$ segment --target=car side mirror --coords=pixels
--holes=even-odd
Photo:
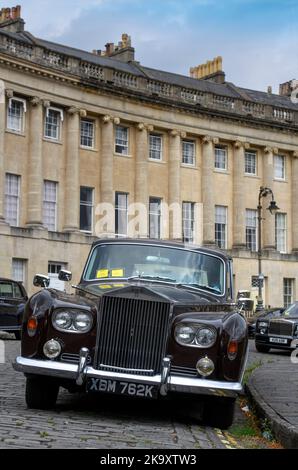
[[[254,302],[252,299],[246,298],[239,298],[238,301],[238,306],[241,310],[248,311],[253,311],[254,306]]]
[[[45,288],[49,287],[50,282],[50,278],[47,276],[39,274],[36,274],[34,277],[33,281],[33,285],[37,287],[41,287]]]
[[[60,281],[64,281],[67,282],[71,281],[72,277],[72,273],[70,271],[64,270],[60,270],[59,275],[58,273],[58,278]]]

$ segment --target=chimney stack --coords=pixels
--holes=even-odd
[[[279,89],[279,95],[281,96],[285,96],[289,97],[291,96],[293,91],[297,89],[298,83],[298,81],[294,79],[291,80],[282,84],[280,84]]]
[[[107,57],[111,57],[117,60],[124,62],[130,62],[135,60],[135,50],[131,44],[131,37],[127,34],[122,34],[122,40],[118,42],[118,46],[113,43],[107,43],[105,47],[107,49],[103,52],[101,52],[101,55]]]
[[[24,31],[24,27],[25,23],[23,19],[21,17],[21,7],[22,6],[18,5],[16,7],[8,8],[2,8],[0,11],[0,28],[4,29],[10,32],[19,32]]]
[[[222,69],[222,57],[217,55],[213,60],[209,60],[205,63],[197,66],[190,69],[190,77],[197,79],[202,79],[210,81],[213,81],[217,83],[225,83],[225,74]]]

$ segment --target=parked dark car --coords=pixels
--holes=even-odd
[[[272,309],[266,310],[256,313],[251,317],[247,318],[248,326],[248,334],[249,338],[253,339],[255,338],[256,328],[256,324],[258,320],[267,320],[271,318],[276,318],[281,316],[285,310],[285,308],[274,308]]]
[[[26,291],[22,284],[22,283],[11,280],[10,279],[0,278],[0,331],[6,331],[4,332],[14,333],[16,339],[21,339],[21,333],[25,304],[28,299]]]
[[[255,345],[258,352],[267,353],[272,349],[282,349],[291,350],[297,347],[293,341],[298,340],[298,302],[295,302],[281,312],[281,310],[274,312],[271,317],[262,317],[257,320],[256,324]]]
[[[144,240],[100,240],[93,245],[79,284],[72,296],[46,287],[30,299],[26,307],[23,328],[21,357],[17,357],[14,365],[15,369],[27,374],[26,399],[28,407],[46,409],[54,406],[60,386],[72,391],[83,391],[152,399],[165,399],[179,393],[194,417],[203,417],[210,424],[224,428],[232,423],[235,398],[242,389],[242,380],[248,351],[247,328],[246,322],[233,301],[233,289],[232,260],[217,250],[186,247],[178,243]],[[36,276],[34,283],[46,286],[49,282],[46,277]],[[71,274],[61,270],[59,277],[64,280],[70,279]]]

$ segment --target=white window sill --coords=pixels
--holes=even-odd
[[[190,164],[183,163],[182,162],[180,166],[183,168],[186,168],[196,170],[198,170],[198,167],[194,164],[195,165]]]
[[[149,158],[148,161],[152,163],[161,164],[165,164],[166,162],[162,160],[152,159]]]
[[[97,149],[93,147],[88,147],[80,145],[80,147],[79,147],[81,150],[94,152],[98,152],[98,149]]]
[[[62,141],[61,140],[57,140],[45,137],[43,137],[43,141],[50,143],[61,145],[63,145]]]
[[[281,178],[274,178],[274,181],[281,183],[288,183],[288,180]]]
[[[6,129],[5,132],[11,134],[22,137],[26,137],[26,134],[22,131],[18,131],[10,129]]]
[[[223,170],[215,168],[214,169],[213,171],[216,173],[227,175],[230,175],[230,172],[227,170]]]
[[[251,178],[260,179],[260,177],[256,174],[248,173],[244,173],[244,176],[247,177]]]

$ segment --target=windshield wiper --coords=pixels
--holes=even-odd
[[[135,275],[137,276],[132,276],[126,279],[128,280],[128,281],[137,279],[144,280],[154,280],[166,282],[176,283],[176,279],[174,279],[166,277],[159,276],[145,275]]]
[[[186,284],[182,284],[180,283],[175,286],[180,287],[189,287],[202,290],[206,290],[215,293],[221,293],[221,291],[219,289],[212,287],[195,283]]]

